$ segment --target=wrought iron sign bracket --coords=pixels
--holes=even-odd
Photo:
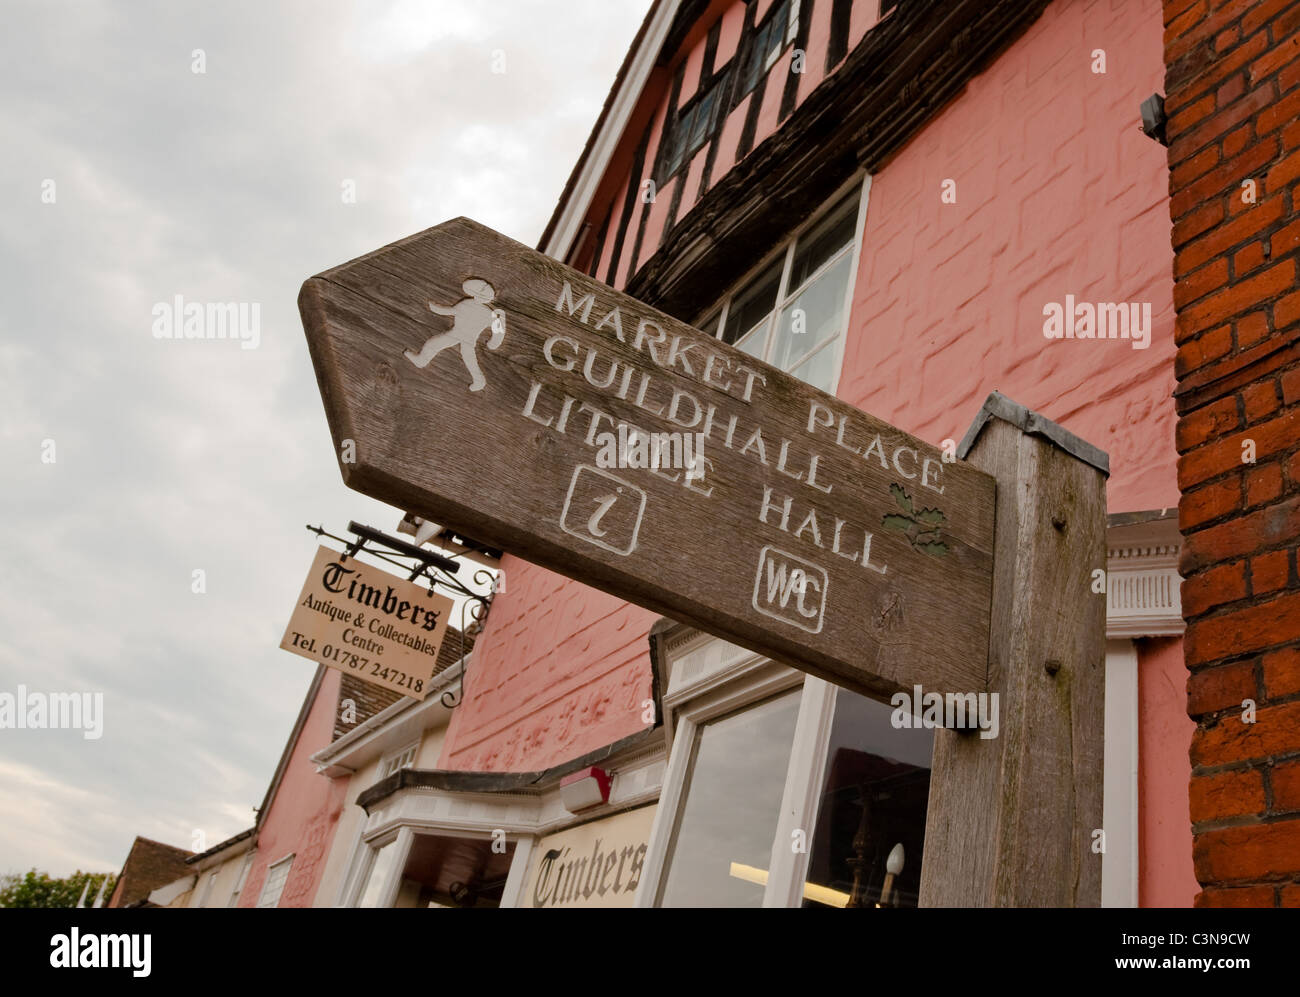
[[[466,601],[471,621],[466,627],[463,606],[461,631],[462,651],[462,683],[464,676],[464,634],[471,628],[478,629],[485,620],[495,589],[485,595],[472,590],[456,577],[462,566],[462,561],[424,549],[365,525],[350,520],[348,528],[354,539],[337,536],[318,526],[306,525],[309,531],[321,537],[327,537],[345,546],[340,559],[345,560],[363,552],[409,572],[408,580],[414,582],[423,577],[427,579],[431,593],[440,587],[454,596],[462,596]],[[494,577],[487,568],[478,568],[470,580],[475,585],[493,585]],[[444,691],[440,700],[449,709],[459,705],[463,698]],[[415,563],[408,563],[396,558],[405,558]]]

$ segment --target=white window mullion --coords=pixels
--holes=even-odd
[[[845,254],[851,252],[853,244],[847,244],[819,266],[815,272],[808,277],[797,288],[791,289],[785,300],[780,304],[783,309],[795,300],[806,290],[814,284],[843,258]]]
[[[498,907],[525,907],[529,905],[528,900],[523,894],[527,880],[527,874],[537,836],[530,834],[522,834],[515,837],[515,848],[500,902]]]
[[[684,789],[689,771],[698,725],[692,718],[683,716],[679,719],[663,781],[657,812],[648,843],[641,877],[638,883],[633,906],[644,908],[654,907],[663,873],[669,844],[679,821]]]
[[[727,318],[732,297],[728,296],[724,301],[719,318],[719,324],[715,335],[721,339],[725,333]]]
[[[1138,720],[1138,655],[1132,640],[1107,640],[1105,665],[1103,815],[1105,849],[1102,855],[1102,873],[1101,906],[1106,907],[1137,907],[1139,903],[1138,777],[1139,747]]]
[[[818,815],[818,804],[833,720],[837,687],[811,675],[805,678],[786,783],[773,848],[763,907],[801,907],[812,838]],[[802,851],[795,851],[795,831],[802,832]]]
[[[785,251],[785,258],[775,300],[766,342],[762,359],[770,364],[773,354],[779,331],[780,316],[785,303],[785,298],[792,267],[792,263],[798,238],[790,240]]]
[[[387,879],[380,892],[378,906],[382,908],[392,908],[396,901],[402,877],[414,838],[414,832],[410,826],[402,826],[399,831],[393,846],[396,850],[395,858]]]
[[[847,279],[843,311],[843,326],[836,342],[836,353],[833,373],[828,393],[837,394],[843,367],[843,362],[850,325],[853,296],[858,272],[860,265],[862,248],[865,241],[865,227],[872,179],[870,174],[866,174],[863,179],[859,200],[857,220],[848,280]]]

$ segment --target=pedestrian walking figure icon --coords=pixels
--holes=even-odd
[[[485,347],[490,350],[498,349],[505,338],[505,316],[501,310],[488,307],[494,299],[495,291],[491,284],[482,279],[470,278],[461,285],[467,296],[448,308],[428,301],[429,309],[436,314],[454,317],[452,329],[428,339],[419,352],[407,350],[403,353],[416,367],[425,368],[441,351],[458,345],[461,358],[471,378],[470,391],[480,391],[487,384],[479,366],[476,352],[478,340],[482,333],[491,327],[492,333]]]

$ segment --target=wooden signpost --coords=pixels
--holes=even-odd
[[[879,697],[917,684],[939,693],[983,689],[992,575],[994,482],[990,476],[807,384],[468,219],[461,217],[307,280],[298,299],[343,475],[348,486],[833,682]],[[658,444],[660,467],[644,467],[647,442]]]
[[[993,394],[956,458],[589,277],[468,219],[458,218],[310,278],[298,300],[342,473],[347,486],[877,700],[897,691],[1001,696],[1001,733],[992,738],[937,731],[922,879],[922,904],[1097,904],[1100,884],[1101,720],[1105,598],[1089,591],[1094,568],[1105,568],[1105,455],[1052,423]]]

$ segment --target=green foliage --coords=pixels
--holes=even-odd
[[[885,528],[896,530],[905,534],[913,548],[931,556],[941,557],[947,554],[950,548],[942,541],[941,527],[946,521],[946,515],[940,510],[931,506],[915,512],[910,495],[898,484],[891,483],[890,492],[896,503],[907,515],[889,513],[882,516],[882,524]]]
[[[913,511],[912,503],[910,497],[901,486],[895,483],[891,483],[890,488],[890,492],[896,502],[904,511],[910,515]]]
[[[87,885],[85,904],[90,907],[104,879],[108,881],[104,891],[105,903],[112,893],[117,877],[109,873],[84,873],[79,870],[70,876],[60,879],[52,877],[47,873],[32,869],[23,875],[11,874],[0,877],[0,908],[74,908]]]

